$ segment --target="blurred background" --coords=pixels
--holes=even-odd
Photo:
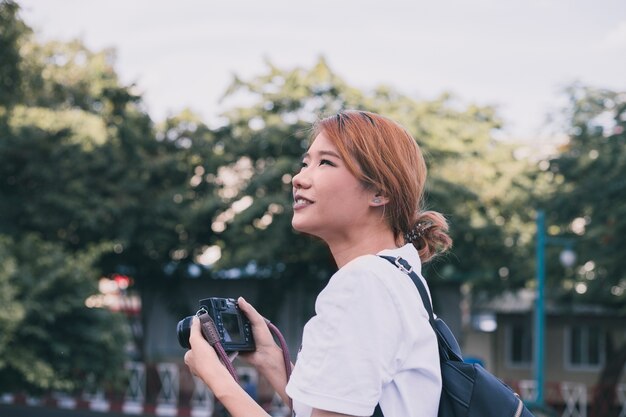
[[[408,128],[426,154],[429,170],[427,206],[448,216],[455,245],[451,253],[428,264],[425,270],[438,314],[453,328],[468,361],[477,361],[515,388],[527,401],[565,416],[623,416],[626,412],[626,241],[626,3],[620,0],[592,2],[566,0],[401,2],[346,1],[299,4],[282,0],[213,2],[0,0],[0,407],[26,406],[45,411],[60,407],[152,415],[223,415],[221,408],[185,368],[175,332],[177,321],[195,312],[201,297],[243,295],[283,331],[295,360],[303,326],[314,312],[314,299],[336,268],[325,246],[291,230],[291,179],[307,146],[310,122],[345,108],[365,109],[387,115]],[[256,371],[236,362],[252,393],[274,416],[286,411]]]

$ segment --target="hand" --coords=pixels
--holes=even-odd
[[[201,333],[200,322],[198,317],[194,315],[191,327],[189,341],[191,349],[186,352],[184,358],[185,363],[193,374],[199,377],[210,387],[212,382],[221,377],[223,373],[229,375],[227,370],[220,361],[218,356],[214,349],[206,340]]]
[[[199,318],[194,315],[191,328],[189,342],[192,348],[185,353],[184,360],[192,373],[202,379],[213,393],[216,399],[223,404],[233,417],[270,417],[267,413],[254,401],[232,377],[226,368],[221,362],[213,347],[203,337]]]
[[[256,351],[247,353],[240,352],[240,357],[245,361],[251,364],[258,370],[260,374],[266,378],[272,387],[279,395],[285,404],[290,404],[291,400],[286,394],[287,376],[282,349],[276,344],[267,324],[265,319],[241,296],[238,300],[238,305],[251,322],[254,340],[255,338]]]
[[[255,352],[240,352],[239,357],[256,368],[262,374],[277,367],[283,370],[284,366],[283,364],[282,349],[276,344],[263,316],[260,315],[251,304],[246,301],[243,297],[239,297],[238,301],[238,305],[241,310],[248,318],[252,326],[252,330],[256,348]]]

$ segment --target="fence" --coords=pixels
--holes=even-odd
[[[223,409],[203,382],[189,372],[186,366],[178,363],[160,363],[148,365],[137,362],[126,363],[127,383],[124,393],[108,393],[98,390],[77,395],[55,392],[39,397],[35,397],[20,393],[6,393],[0,396],[0,403],[54,408],[70,410],[76,409],[132,415],[143,415],[189,417],[215,417],[223,415]],[[254,386],[259,404],[273,417],[287,417],[290,411],[264,381],[260,381],[254,368],[237,368],[240,375],[248,375],[248,379]]]
[[[546,402],[562,410],[561,417],[587,417],[587,413],[590,403],[589,389],[586,384],[563,381],[558,382],[551,382],[546,384]],[[514,384],[517,391],[524,401],[531,402],[535,399],[536,391],[535,381],[531,380],[521,380]],[[626,417],[626,384],[619,384],[616,389],[616,394],[617,404],[607,404],[607,409],[618,409],[619,413],[618,417]]]
[[[65,393],[54,393],[41,397],[33,397],[23,394],[8,393],[0,396],[0,403],[53,407],[63,409],[83,409],[101,412],[113,412],[131,415],[144,415],[186,417],[217,417],[222,415],[223,410],[210,391],[202,381],[190,374],[186,366],[176,363],[160,363],[149,365],[137,362],[128,362],[126,366],[127,376],[127,386],[123,393],[111,394],[96,390],[92,392],[84,392],[77,396],[72,396]],[[585,384],[561,381],[546,383],[546,402],[562,410],[561,417],[586,417],[589,404],[588,388]],[[273,417],[287,417],[290,411],[264,381],[260,381],[254,368],[237,368],[240,375],[248,375],[248,380],[254,385],[258,403]],[[534,381],[523,380],[510,383],[525,401],[533,401],[535,394],[535,386]],[[626,417],[626,384],[620,384],[617,388],[616,395],[617,403],[611,407],[619,410],[619,417]]]

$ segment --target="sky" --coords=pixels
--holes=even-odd
[[[157,121],[189,107],[210,123],[225,108],[220,99],[235,74],[245,79],[264,73],[267,59],[279,68],[310,67],[323,55],[333,71],[352,85],[366,91],[380,85],[390,86],[416,99],[433,99],[445,92],[452,92],[461,102],[495,106],[504,121],[503,136],[518,139],[546,138],[554,133],[546,124],[547,116],[556,114],[564,104],[563,89],[575,81],[592,86],[626,91],[626,0],[384,0],[320,0],[304,2],[296,0],[105,0],[17,0],[22,8],[21,16],[41,41],[81,39],[90,49],[114,48],[117,52],[116,69],[125,84],[135,83],[142,94],[153,119]]]

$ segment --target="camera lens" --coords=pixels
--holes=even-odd
[[[192,325],[193,316],[188,316],[179,321],[177,325],[177,333],[178,339],[180,346],[187,349],[191,348],[189,341],[191,325]]]

